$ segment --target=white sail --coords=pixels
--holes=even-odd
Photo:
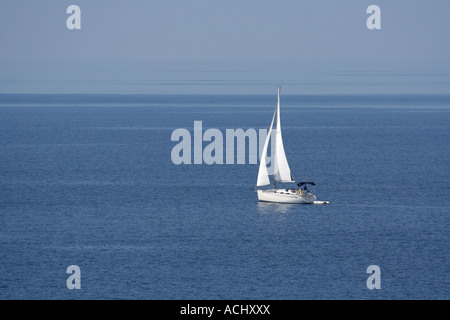
[[[271,135],[273,124],[274,122],[277,109],[275,109],[272,121],[265,142],[261,156],[259,169],[257,181],[257,187],[262,186],[269,185],[270,183],[267,167],[266,158],[268,146]]]
[[[278,87],[278,91],[277,114],[277,124],[275,142],[274,167],[274,178],[276,182],[294,182],[287,160],[283,144],[281,130],[280,107],[280,87]]]

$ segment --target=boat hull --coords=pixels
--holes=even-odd
[[[313,204],[316,199],[315,195],[311,193],[300,194],[296,192],[289,191],[285,191],[285,189],[271,189],[267,190],[257,190],[258,198],[259,201],[268,202],[282,203],[301,204]]]

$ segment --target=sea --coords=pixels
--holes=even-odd
[[[258,202],[255,190],[258,166],[247,158],[244,164],[173,163],[172,150],[180,142],[172,140],[172,132],[181,128],[191,133],[194,145],[194,121],[202,121],[203,131],[213,128],[225,133],[227,129],[268,129],[276,103],[276,93],[271,94],[0,94],[0,299],[52,299],[235,300],[396,299],[450,299],[450,95],[428,94],[341,94],[281,95],[281,118],[284,146],[292,174],[296,181],[315,181],[317,199],[331,202],[327,205],[301,205]],[[203,149],[211,142],[203,141]]]

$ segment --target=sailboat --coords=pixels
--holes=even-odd
[[[328,201],[317,201],[315,193],[315,183],[307,181],[297,183],[297,188],[277,188],[276,183],[296,183],[291,173],[287,160],[283,144],[281,130],[280,107],[280,95],[281,87],[278,87],[278,99],[276,107],[263,149],[261,156],[256,188],[259,201],[282,203],[303,204],[328,204]],[[273,188],[269,189],[262,189],[259,187],[270,185],[270,181],[268,172],[266,159],[268,146],[270,140],[275,119],[276,119],[275,140],[272,144],[274,147],[272,160],[273,170]]]

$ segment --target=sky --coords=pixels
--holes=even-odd
[[[0,4],[0,93],[245,93],[261,93],[279,83],[291,84],[295,93],[450,93],[450,1],[442,0],[320,0],[102,0],[42,0],[36,1],[2,0]],[[81,10],[81,30],[69,30],[65,23],[70,16],[65,10],[71,5],[78,5]],[[381,8],[381,30],[368,30],[366,23],[370,15],[365,10],[373,4]]]

